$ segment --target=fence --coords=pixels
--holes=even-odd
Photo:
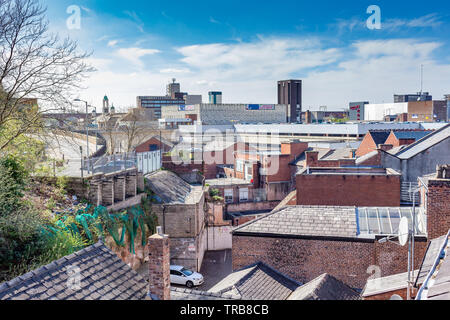
[[[83,171],[85,171],[89,174],[108,173],[126,170],[128,169],[137,168],[139,172],[143,173],[144,175],[158,170],[161,168],[161,154],[160,150],[142,153],[122,153],[91,158],[87,159],[83,159],[81,164]]]
[[[162,151],[158,150],[157,151],[153,151],[141,153],[136,153],[138,171],[143,173],[144,175],[158,170],[161,169],[162,164],[161,163],[161,152]]]

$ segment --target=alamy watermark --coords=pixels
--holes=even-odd
[[[366,24],[368,29],[373,30],[378,30],[382,28],[381,21],[381,8],[376,5],[372,5],[367,8],[367,14],[371,14],[371,15],[367,20]]]
[[[68,278],[66,282],[67,287],[71,290],[76,291],[81,289],[81,270],[79,267],[75,266],[70,266],[67,268],[67,272]]]
[[[71,5],[66,9],[66,13],[70,15],[67,19],[66,21],[66,25],[69,30],[80,30],[81,28],[81,9],[79,6],[75,5]]]

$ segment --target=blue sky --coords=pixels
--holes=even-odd
[[[118,108],[134,107],[137,95],[156,95],[164,93],[165,84],[175,76],[181,83],[183,91],[206,96],[209,90],[221,90],[224,94],[224,102],[237,103],[276,103],[276,81],[289,78],[304,79],[304,109],[316,109],[324,104],[331,109],[346,108],[349,101],[368,100],[375,103],[392,102],[392,94],[420,91],[420,65],[424,64],[425,72],[424,76],[425,90],[429,90],[438,99],[450,91],[450,2],[430,0],[426,3],[411,0],[389,1],[315,1],[287,0],[282,1],[176,1],[76,1],[46,0],[51,30],[76,39],[83,50],[93,51],[89,62],[98,69],[85,84],[88,88],[79,95],[98,106],[105,92]],[[367,29],[366,22],[370,15],[366,12],[369,5],[378,5],[381,10],[381,30]],[[68,30],[66,22],[70,15],[66,11],[71,4],[81,8],[81,28]]]

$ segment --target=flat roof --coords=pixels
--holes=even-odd
[[[220,178],[216,179],[213,179],[205,180],[205,184],[209,184],[211,186],[223,186],[240,185],[244,185],[248,186],[253,185],[248,181],[243,179],[231,178]]]
[[[396,175],[400,176],[402,174],[391,168],[376,168],[366,167],[368,168],[362,167],[340,167],[338,168],[305,168],[299,171],[296,175],[371,175],[371,176],[375,175],[379,176],[388,175]]]
[[[363,289],[362,296],[364,297],[368,297],[384,293],[390,292],[407,288],[408,272],[396,274],[390,276],[382,277],[374,279],[369,279],[366,284],[365,288]],[[416,275],[418,274],[419,270],[417,270],[413,273]]]

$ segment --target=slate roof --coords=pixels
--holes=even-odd
[[[102,243],[99,242],[91,246],[9,281],[0,284],[0,300],[92,300],[96,299],[105,300],[145,300],[148,290],[146,280],[135,272],[127,265],[113,252]],[[75,282],[70,279],[80,280],[79,287],[69,285]],[[73,276],[75,270],[79,272],[80,278]]]
[[[291,236],[307,236],[328,237],[357,238],[357,225],[355,207],[338,207],[316,206],[289,206],[276,211],[274,211],[255,220],[249,222],[233,230],[233,234],[239,233],[250,234],[267,234]]]
[[[195,290],[182,288],[176,288],[172,287],[171,289],[170,296],[171,300],[240,300],[242,297],[230,294],[224,294],[209,292]]]
[[[393,131],[393,133],[397,139],[415,139],[416,141],[421,139],[434,131],[429,130],[431,131]]]
[[[192,186],[186,182],[173,172],[163,170],[152,173],[145,176],[146,180],[146,185],[156,194],[158,202],[161,202],[167,204],[194,204],[198,202],[203,191],[203,187],[196,186]]]
[[[313,280],[306,284],[300,287],[290,296],[288,300],[360,300],[361,298],[359,294],[351,288],[341,281],[332,276],[328,274],[322,274],[322,275]]]
[[[409,159],[422,152],[447,139],[450,137],[450,124],[449,124],[429,134],[422,139],[404,148],[395,154],[398,158],[403,159]]]
[[[358,165],[372,158],[377,156],[379,151],[375,150],[362,156],[356,159],[355,164]]]
[[[350,156],[351,152],[355,149],[349,148],[342,148],[338,149],[332,149],[319,160],[337,160],[348,159],[352,158]]]
[[[385,130],[387,131],[382,130],[384,131],[369,131],[369,133],[371,136],[376,145],[377,146],[385,143],[390,134],[390,130]]]
[[[223,294],[232,294],[240,297],[244,300],[286,300],[301,284],[267,265],[261,262],[259,262],[232,273],[208,291]]]
[[[450,300],[450,230],[445,238],[437,255],[434,260],[433,265],[417,295],[416,300]]]

